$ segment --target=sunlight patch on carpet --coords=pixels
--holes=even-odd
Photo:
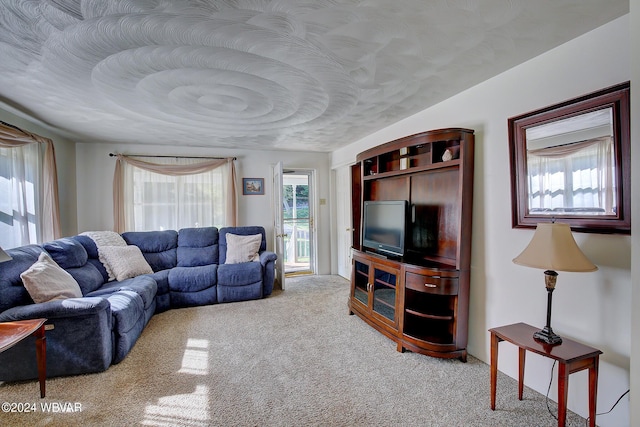
[[[208,348],[209,346],[209,341],[204,339],[195,339],[192,338],[188,339],[182,360],[181,369],[177,372],[198,375],[206,375],[210,372],[208,370],[209,352]]]
[[[181,394],[161,397],[156,405],[147,405],[145,412],[145,416],[141,423],[142,425],[151,426],[206,426],[210,425],[209,409],[208,397],[209,389],[206,385],[196,385],[194,392],[189,394]]]

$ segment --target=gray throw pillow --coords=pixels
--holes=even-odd
[[[20,276],[27,291],[35,303],[41,303],[59,299],[74,298],[83,296],[77,281],[67,272],[63,269],[46,253],[42,252],[37,260],[30,268],[23,272]]]

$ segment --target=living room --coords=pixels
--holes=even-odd
[[[265,177],[265,195],[238,197],[239,224],[265,226],[270,243],[273,237],[270,176],[272,164],[281,160],[286,167],[307,168],[317,170],[316,199],[328,199],[328,205],[317,205],[317,274],[328,275],[338,273],[336,216],[339,211],[335,175],[354,162],[357,154],[369,148],[418,132],[446,127],[463,127],[475,130],[475,170],[469,330],[469,354],[487,364],[491,361],[489,328],[517,322],[543,326],[546,303],[541,271],[517,266],[511,262],[531,240],[534,230],[512,229],[507,118],[640,77],[638,50],[640,4],[632,0],[630,13],[510,69],[397,123],[331,152],[287,151],[215,148],[215,156],[237,158],[237,177]],[[630,255],[640,246],[638,236],[574,233],[574,238],[583,251],[600,269],[593,273],[561,273],[554,301],[553,326],[557,333],[603,350],[600,360],[597,412],[606,412],[627,389],[638,390],[637,363],[633,363],[634,355],[640,355],[637,306],[640,296],[632,287],[640,274]],[[88,230],[110,230],[113,226],[112,183],[115,161],[108,155],[113,152],[175,154],[175,147],[164,145],[76,142],[4,109],[0,109],[0,120],[54,140],[60,188],[62,235],[69,236]],[[551,377],[552,363],[547,359],[533,355],[527,358],[526,386],[545,396]],[[625,397],[610,414],[597,417],[598,426],[636,425],[640,422],[640,411]],[[586,419],[588,380],[586,372],[572,375],[568,408]],[[518,374],[518,349],[502,344],[499,370],[514,379]],[[203,147],[180,147],[180,155],[212,155],[211,149]],[[631,121],[631,140],[635,142],[640,131],[637,121]],[[632,172],[640,162],[638,154],[632,150]],[[639,103],[638,95],[632,92],[632,112]],[[632,200],[638,200],[639,189],[632,187]],[[550,397],[557,401],[555,387],[551,387]]]

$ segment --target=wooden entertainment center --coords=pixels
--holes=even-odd
[[[453,128],[429,131],[395,140],[360,153],[352,169],[353,253],[349,314],[356,314],[377,330],[397,343],[398,352],[406,350],[437,357],[467,359],[472,206],[473,192],[474,136],[472,129]],[[363,208],[366,201],[391,201],[406,200],[408,208],[403,256],[389,257],[363,246]]]

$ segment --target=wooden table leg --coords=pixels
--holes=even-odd
[[[564,363],[559,363],[558,386],[558,427],[564,427],[566,423],[567,402],[568,392],[568,381],[569,373],[567,369],[567,365]]]
[[[524,377],[525,365],[526,353],[526,349],[519,347],[519,372],[518,376],[519,380],[518,385],[518,399],[523,400]]]
[[[491,409],[495,411],[496,401],[497,374],[498,356],[498,347],[499,339],[495,333],[491,333],[491,362],[490,366],[491,378],[490,384],[491,396]]]
[[[596,413],[597,391],[599,356],[595,356],[594,358],[592,367],[589,368],[589,427],[596,427]]]
[[[41,398],[45,398],[46,378],[46,344],[45,329],[44,324],[35,332],[36,342],[36,353],[37,365],[40,389],[40,394]]]

